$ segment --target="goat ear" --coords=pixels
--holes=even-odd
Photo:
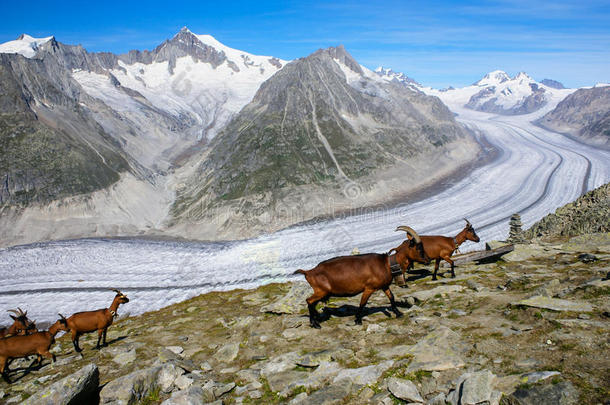
[[[11,315],[9,315],[12,319],[16,321],[17,319],[15,316]]]
[[[415,241],[412,239],[410,239],[409,246],[411,247],[415,246]]]

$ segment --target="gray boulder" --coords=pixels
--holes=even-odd
[[[579,397],[578,391],[575,388],[570,382],[566,381],[557,384],[537,385],[527,388],[523,388],[519,389],[509,396],[509,401],[513,399],[512,403],[516,403],[520,405],[570,405],[579,403],[578,399]]]
[[[99,370],[95,364],[89,364],[78,371],[52,384],[44,389],[39,391],[23,402],[23,404],[40,405],[59,405],[63,404],[75,405],[93,402],[96,400],[96,395],[99,383]]]
[[[239,343],[229,343],[224,345],[216,352],[215,359],[219,362],[223,363],[227,363],[233,361],[237,356],[239,352]]]
[[[412,381],[393,377],[387,380],[388,390],[396,397],[400,399],[404,400],[408,402],[416,402],[423,403],[424,401],[415,385]]]
[[[333,380],[335,384],[344,380],[348,380],[355,385],[366,385],[374,383],[379,379],[384,372],[393,366],[394,362],[393,360],[388,360],[378,364],[358,368],[341,370]]]
[[[492,394],[495,377],[488,369],[483,371],[475,372],[463,382],[461,390],[461,405],[472,405],[487,401],[489,402]]]
[[[193,386],[187,389],[174,392],[170,398],[161,403],[163,405],[199,405],[204,403],[204,393],[202,387],[197,386]]]
[[[408,351],[415,356],[408,369],[409,372],[419,370],[440,371],[462,367],[465,363],[461,356],[461,352],[466,351],[466,346],[462,343],[462,339],[459,334],[444,326],[439,326],[427,335]]]
[[[100,404],[112,403],[128,405],[136,403],[150,394],[158,385],[158,376],[162,367],[160,366],[155,366],[149,368],[138,370],[109,382],[100,392]]]

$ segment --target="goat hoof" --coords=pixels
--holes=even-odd
[[[320,329],[321,329],[321,326],[317,323],[311,323],[310,326],[311,328]]]
[[[356,325],[362,325],[362,320],[358,319],[356,319],[355,322]]]
[[[397,311],[396,314],[396,318],[400,318],[404,316],[403,315],[402,313]]]
[[[432,279],[434,281],[438,280],[437,279],[437,277],[433,276]]]

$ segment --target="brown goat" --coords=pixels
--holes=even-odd
[[[314,291],[313,295],[306,299],[309,312],[310,326],[314,328],[320,328],[319,319],[319,314],[316,310],[316,306],[319,301],[326,300],[330,297],[350,297],[362,293],[360,303],[355,320],[356,324],[362,324],[363,309],[372,293],[381,289],[386,294],[390,301],[392,310],[398,317],[402,316],[395,303],[394,297],[389,287],[393,279],[390,268],[390,259],[388,254],[379,254],[372,253],[359,255],[337,257],[321,262],[314,268],[310,270],[298,270],[293,274],[303,274]],[[416,232],[410,228],[404,227],[416,242],[411,248],[416,258],[423,260],[416,252],[423,252],[420,239]]]
[[[8,376],[8,367],[7,362],[11,359],[25,357],[36,353],[38,365],[42,362],[42,357],[50,358],[55,362],[55,355],[49,352],[50,348],[55,341],[55,335],[60,331],[67,331],[67,321],[60,313],[60,319],[53,324],[47,331],[36,332],[32,334],[23,336],[14,336],[3,339],[0,339],[0,372],[5,380],[10,383]]]
[[[431,259],[435,260],[435,267],[432,280],[437,280],[437,274],[441,259],[447,261],[451,266],[451,277],[455,279],[454,263],[451,259],[452,254],[458,249],[461,244],[468,240],[479,243],[480,239],[469,221],[464,218],[466,225],[463,230],[458,233],[455,237],[449,237],[437,235],[421,235],[420,237],[427,256]],[[420,260],[414,260],[407,258],[405,263],[400,265],[404,272],[408,269],[413,267],[413,263]]]
[[[117,289],[112,289],[116,294],[109,308],[105,308],[93,311],[80,312],[74,314],[67,319],[68,328],[71,332],[72,340],[74,347],[77,352],[83,351],[79,346],[79,339],[82,334],[98,331],[98,340],[96,345],[96,349],[100,348],[100,342],[103,336],[103,346],[106,346],[106,336],[108,327],[113,323],[113,319],[117,316],[117,312],[119,305],[129,302],[129,299]]]
[[[9,336],[18,335],[25,335],[30,334],[36,332],[36,328],[35,323],[27,318],[27,311],[24,312],[20,307],[16,310],[9,310],[6,312],[13,312],[16,316],[10,315],[14,322],[10,327],[6,328],[0,328],[0,338],[4,338]]]

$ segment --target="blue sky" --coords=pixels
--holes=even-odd
[[[199,34],[211,34],[226,45],[253,53],[271,55],[286,59],[302,57],[318,49],[343,44],[358,62],[370,68],[383,65],[405,73],[423,84],[438,87],[467,85],[477,80],[488,71],[502,69],[512,75],[524,70],[537,79],[553,78],[571,87],[592,85],[597,82],[610,82],[610,1],[517,0],[507,1],[337,1],[262,1],[256,2],[234,1],[200,1],[186,2],[148,1],[144,3],[60,1],[50,3],[34,1],[22,2],[2,0],[2,24],[0,28],[0,42],[11,40],[24,32],[34,36],[55,35],[59,41],[71,44],[81,44],[90,51],[108,51],[120,53],[133,49],[150,49],[172,36],[184,25]]]

